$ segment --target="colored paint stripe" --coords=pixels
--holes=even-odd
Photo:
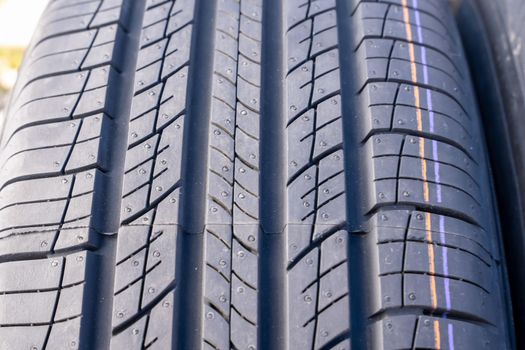
[[[434,173],[436,185],[436,198],[438,203],[442,203],[442,189],[440,175],[440,168],[437,142],[432,139],[432,150],[434,165]],[[434,128],[435,118],[433,108],[433,103],[430,90],[427,88],[426,93],[427,106],[429,118],[430,133],[434,132]],[[413,6],[416,9],[415,12],[416,23],[419,41],[422,43],[424,42],[422,33],[422,29],[419,10],[418,12],[418,0],[412,0]],[[423,69],[424,83],[428,85],[429,84],[426,48],[423,46],[420,47]],[[450,298],[450,292],[449,281],[446,277],[444,281],[446,305],[447,310],[450,310],[451,305]],[[443,216],[439,216],[439,229],[440,239],[443,244],[447,243],[444,231],[444,220]],[[442,251],[444,275],[448,275],[448,249],[444,246]]]
[[[434,341],[434,345],[436,349],[441,349],[441,342],[440,329],[440,325],[438,320],[434,320],[433,324],[434,328],[434,332],[435,336]]]
[[[422,112],[420,106],[420,93],[417,84],[417,69],[415,57],[415,49],[413,43],[413,39],[407,0],[402,0],[403,16],[408,44],[410,60],[412,82],[414,83],[414,94],[417,122],[417,127],[419,132],[423,132]],[[425,229],[428,242],[427,246],[429,258],[430,286],[432,308],[437,309],[437,291],[435,275],[435,263],[434,248],[432,243],[431,222],[431,218],[430,213],[426,213],[425,218]],[[428,203],[430,201],[429,188],[427,177],[427,166],[425,156],[425,140],[420,137],[419,148],[419,152],[421,160],[421,167],[423,182],[424,201]],[[437,349],[441,348],[440,324],[437,320],[434,323],[434,344]]]
[[[448,325],[448,332],[449,338],[448,336],[449,344],[449,349],[453,350],[454,348],[454,331],[453,326],[450,322]]]
[[[442,203],[442,190],[440,174],[440,168],[437,142],[433,139],[432,144],[434,167],[434,173],[436,185],[436,198],[438,203]],[[442,250],[442,254],[443,272],[446,277],[449,273],[448,264],[448,248],[446,247],[445,224],[443,216],[439,216],[439,228],[440,240],[443,245]],[[427,106],[429,116],[430,132],[434,132],[434,122],[435,118],[434,114],[432,97],[429,89],[426,90]],[[422,44],[420,47],[423,70],[424,82],[427,86],[429,83],[429,78],[426,48]],[[418,0],[412,0],[413,6],[415,10],[415,16],[419,42],[424,43],[422,32],[422,29],[418,4]],[[445,303],[447,311],[451,309],[450,279],[444,278]],[[453,350],[454,348],[453,333],[453,326],[450,322],[447,328],[447,332],[449,343],[449,348]]]

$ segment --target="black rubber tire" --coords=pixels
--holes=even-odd
[[[502,228],[511,288],[516,333],[517,349],[525,348],[525,332],[519,331],[525,329],[525,255],[525,206],[525,124],[522,119],[525,114],[525,29],[523,20],[525,16],[525,2],[517,0],[492,1],[488,0],[464,0],[460,5],[458,15],[459,28],[464,41],[482,113],[482,119],[486,129],[491,131],[487,134],[490,158],[492,162]]]
[[[51,0],[31,45],[12,98],[1,141],[0,196],[0,349],[351,349],[503,349],[512,348],[511,319],[487,154],[463,50],[447,0],[285,0]]]

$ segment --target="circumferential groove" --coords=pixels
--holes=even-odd
[[[284,40],[285,26],[285,4],[279,0],[263,0],[261,58],[261,107],[260,130],[260,224],[261,230],[259,246],[259,259],[258,330],[258,349],[286,349],[288,341],[288,316],[286,272],[286,226],[287,222],[286,209],[286,146],[285,79],[285,44]]]
[[[196,0],[189,66],[185,122],[183,138],[181,179],[182,183],[181,205],[179,210],[180,220],[180,228],[177,245],[178,249],[176,271],[175,309],[172,347],[176,349],[196,349],[202,347],[203,337],[203,276],[205,267],[204,258],[204,235],[206,224],[208,169],[209,137],[211,113],[213,72],[216,22],[217,16],[217,0]]]
[[[104,176],[96,176],[93,200],[98,205],[91,218],[92,225],[99,230],[98,256],[88,256],[86,263],[91,268],[86,278],[85,294],[91,296],[85,300],[91,305],[85,304],[85,313],[82,319],[83,324],[80,341],[86,348],[108,349],[111,341],[113,294],[113,288],[115,273],[116,245],[115,233],[119,230],[124,168],[127,146],[127,137],[131,108],[141,32],[146,0],[135,0],[122,2],[113,53],[113,63],[118,70],[110,70],[105,99],[105,108],[111,111],[113,119],[103,118],[101,132],[99,157],[107,160],[108,165]]]

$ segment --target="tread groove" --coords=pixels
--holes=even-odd
[[[85,293],[92,295],[84,304],[85,311],[80,337],[83,346],[97,348],[108,348],[110,343],[113,295],[113,284],[115,269],[116,239],[110,235],[118,230],[120,221],[117,215],[120,211],[124,169],[124,160],[127,147],[127,136],[136,63],[138,57],[139,35],[145,8],[145,0],[132,1],[122,3],[116,37],[121,39],[116,41],[113,50],[113,62],[118,62],[119,71],[110,72],[105,99],[105,104],[113,104],[113,120],[105,118],[102,122],[102,134],[100,144],[100,152],[104,152],[110,165],[105,177],[95,177],[95,189],[93,203],[97,203],[98,210],[94,211],[91,219],[97,226],[101,232],[99,246],[101,257],[99,261],[88,259],[91,269],[86,278]],[[112,138],[103,137],[110,129],[112,133]],[[96,309],[92,303],[96,303],[98,299],[103,301],[103,306],[98,302]]]
[[[259,212],[261,232],[259,243],[258,281],[259,285],[257,318],[259,322],[257,333],[258,349],[285,349],[288,342],[288,308],[286,300],[287,285],[285,273],[286,269],[285,244],[286,173],[285,138],[286,124],[284,83],[286,74],[284,58],[285,49],[284,36],[285,29],[284,4],[278,0],[264,0],[262,7],[261,76],[260,151],[260,206]]]
[[[203,296],[204,252],[204,235],[206,222],[208,165],[207,161],[209,152],[209,133],[211,126],[211,114],[214,56],[208,53],[215,48],[215,31],[217,14],[217,0],[195,0],[193,33],[192,33],[188,79],[188,86],[186,94],[186,112],[183,136],[181,181],[182,185],[181,204],[179,208],[180,228],[177,245],[179,247],[176,264],[176,276],[179,276],[179,289],[175,296],[175,304],[178,311],[174,316],[172,347],[183,349],[196,349],[202,347],[203,335],[203,321],[204,305],[202,305]]]

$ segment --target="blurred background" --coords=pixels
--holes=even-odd
[[[38,22],[40,16],[49,0],[0,0],[0,118],[4,118],[5,109],[10,91],[16,80],[18,68],[22,60],[23,55]]]

